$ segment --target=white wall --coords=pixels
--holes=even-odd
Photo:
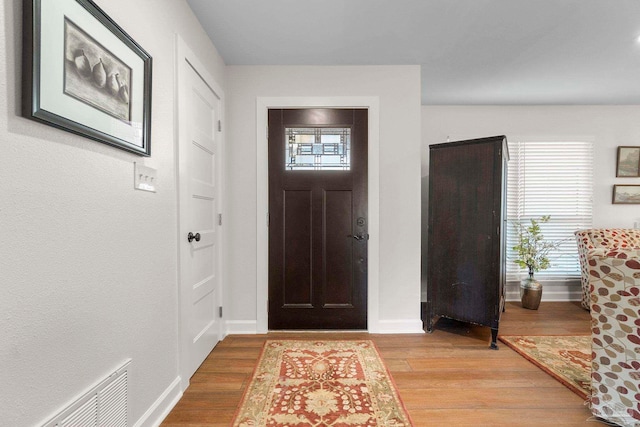
[[[593,141],[594,147],[593,227],[633,227],[635,221],[640,222],[640,207],[636,205],[615,205],[611,204],[613,184],[640,184],[640,178],[615,178],[617,147],[621,145],[640,145],[640,106],[422,106],[422,176],[428,175],[428,144],[445,142],[449,136],[450,141],[494,135],[506,135],[508,140],[528,140],[551,141],[576,140]],[[575,284],[555,284],[554,289],[546,289],[542,299],[553,299],[580,298]]]
[[[175,183],[174,108],[174,38],[177,31],[197,54],[221,85],[224,81],[225,65],[184,0],[97,0],[98,4],[153,57],[152,158],[144,158],[19,117],[22,0],[3,0],[0,4],[0,174],[0,290],[0,376],[3,382],[0,392],[0,425],[23,426],[41,423],[130,357],[133,361],[129,385],[132,424],[141,418],[178,376],[177,271],[177,208]],[[140,162],[158,170],[159,191],[155,194],[133,190],[133,162]]]
[[[227,233],[229,239],[227,277],[229,285],[226,293],[231,325],[235,322],[255,327],[256,317],[256,162],[256,101],[258,97],[323,97],[340,96],[379,97],[380,113],[380,216],[379,315],[382,325],[396,321],[416,325],[420,325],[420,237],[420,75],[418,66],[359,66],[337,67],[275,66],[233,66],[227,68],[228,161],[233,166],[228,173],[230,198],[227,205],[231,220]]]

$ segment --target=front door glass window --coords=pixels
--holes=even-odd
[[[350,170],[351,132],[351,128],[294,127],[296,128],[285,128],[285,160],[286,170]]]

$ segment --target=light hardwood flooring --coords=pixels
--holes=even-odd
[[[375,342],[396,384],[415,426],[596,426],[603,425],[591,419],[591,414],[581,398],[499,341],[498,351],[489,349],[490,329],[441,319],[432,334],[385,335],[361,333],[270,333],[266,335],[230,335],[218,344],[191,379],[191,383],[183,397],[161,425],[165,427],[229,426],[255,366],[265,339],[370,339]],[[538,311],[520,308],[520,303],[509,302],[500,324],[499,335],[589,335],[590,316],[578,303],[560,302],[542,302]]]

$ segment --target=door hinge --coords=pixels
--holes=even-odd
[[[218,132],[221,132],[222,130],[221,120],[218,120]]]
[[[268,141],[269,137],[269,129],[267,125],[266,127],[266,138]]]
[[[270,219],[269,212],[267,212],[266,217],[266,222],[267,228],[269,227],[270,223]]]
[[[223,316],[223,308],[221,305],[219,308],[219,317],[222,318]]]
[[[218,223],[221,227],[222,223],[222,215],[220,212],[218,215]]]

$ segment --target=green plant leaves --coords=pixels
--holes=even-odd
[[[557,242],[545,241],[544,237],[541,231],[540,224],[548,222],[551,216],[543,216],[538,219],[530,219],[530,225],[527,226],[517,221],[512,223],[516,230],[518,239],[518,244],[511,249],[518,253],[518,257],[514,262],[522,268],[527,268],[531,273],[546,269],[550,267],[550,261],[548,257],[549,252],[559,246],[561,242]]]

